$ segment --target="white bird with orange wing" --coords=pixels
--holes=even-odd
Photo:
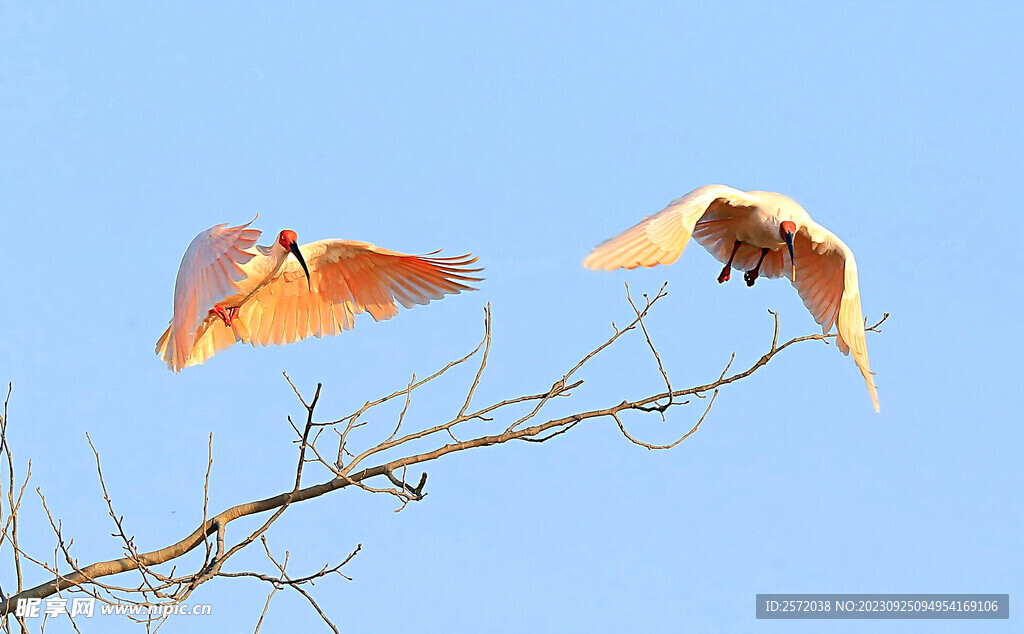
[[[295,232],[283,229],[271,247],[255,246],[261,231],[247,228],[251,222],[238,226],[219,225],[197,235],[185,252],[176,278],[173,315],[170,325],[157,342],[156,352],[173,371],[202,363],[213,355],[239,341],[255,345],[288,344],[312,336],[334,335],[352,328],[355,316],[366,311],[377,321],[393,318],[398,312],[396,302],[408,308],[466,290],[473,290],[468,284],[482,280],[474,275],[482,269],[469,267],[477,260],[469,255],[453,257],[419,256],[389,251],[361,241],[324,240],[299,246]]]
[[[836,326],[838,348],[845,354],[851,353],[867,385],[875,410],[879,410],[877,391],[869,364],[858,284],[857,266],[852,251],[835,235],[813,221],[803,208],[787,196],[775,192],[753,191],[744,192],[724,185],[706,185],[671,202],[669,206],[595,248],[583,263],[587,268],[608,270],[673,263],[679,258],[691,236],[725,265],[718,277],[720,283],[730,280],[730,269],[745,270],[744,279],[752,287],[758,276],[772,278],[788,275],[804,303],[826,334]]]

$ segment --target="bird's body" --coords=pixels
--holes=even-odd
[[[804,303],[826,334],[836,325],[838,347],[845,355],[851,352],[867,384],[874,406],[878,410],[877,392],[868,360],[858,285],[857,267],[852,251],[836,236],[815,222],[799,204],[783,194],[759,191],[744,192],[724,185],[706,185],[671,202],[669,206],[595,248],[583,263],[589,268],[607,270],[672,263],[680,256],[691,236],[725,265],[718,278],[719,282],[728,281],[730,268],[746,271],[744,278],[750,287],[758,277],[774,278],[789,275]],[[788,264],[785,256],[788,249],[790,257]]]
[[[752,208],[745,216],[731,223],[736,240],[758,248],[781,249],[787,245],[780,235],[778,228],[782,220],[795,220],[802,215],[802,220],[810,221],[809,217],[803,209],[789,198],[773,192],[752,191],[746,193],[760,197],[760,203]],[[723,219],[720,211],[707,219],[701,218],[706,222]],[[782,198],[792,206],[785,215],[781,214],[781,208],[785,204]]]
[[[244,277],[237,283],[236,292],[232,295],[216,303],[222,306],[240,306],[247,301],[258,291],[279,275],[288,257],[291,253],[276,244],[267,251],[267,253],[251,250],[247,252],[253,256],[248,262],[240,265]]]
[[[375,320],[389,319],[397,313],[396,301],[407,308],[472,288],[466,284],[480,280],[472,275],[481,269],[469,267],[477,258],[418,256],[389,251],[364,242],[340,240],[324,240],[298,246],[294,232],[283,230],[271,247],[254,245],[261,233],[247,225],[232,227],[221,224],[197,235],[186,251],[176,278],[173,315],[170,325],[157,342],[156,352],[175,373],[188,366],[200,364],[221,350],[239,341],[256,345],[285,344],[313,336],[333,335],[352,328],[355,315],[368,311]]]

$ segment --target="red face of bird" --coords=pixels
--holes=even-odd
[[[797,228],[794,222],[786,220],[780,224],[780,234],[783,240],[786,242],[791,260],[791,277],[792,281],[795,281],[796,268],[795,265],[794,248],[793,243]]]
[[[282,230],[279,235],[278,242],[281,246],[292,253],[296,257],[303,269],[307,278],[307,283],[311,291],[311,281],[308,268],[299,248],[297,241],[297,236],[295,232],[291,230]]]

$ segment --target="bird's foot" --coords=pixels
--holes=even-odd
[[[225,326],[231,327],[233,321],[238,315],[239,310],[238,306],[226,308],[219,305],[210,310],[210,314],[215,315],[221,319]]]
[[[755,268],[754,270],[749,270],[744,273],[744,279],[748,287],[752,287],[758,277],[758,272]]]
[[[730,272],[728,266],[718,275],[717,280],[720,284],[725,282],[730,279]]]

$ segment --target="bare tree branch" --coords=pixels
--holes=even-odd
[[[102,492],[125,556],[80,567],[70,553],[72,542],[65,543],[61,523],[53,518],[39,493],[57,539],[54,566],[24,554],[17,545],[17,514],[29,475],[15,499],[14,465],[7,439],[6,402],[0,430],[8,475],[1,544],[11,543],[16,566],[17,592],[0,597],[0,615],[12,615],[19,599],[43,598],[62,591],[83,592],[110,603],[181,603],[209,579],[248,577],[273,585],[255,627],[258,632],[273,597],[280,588],[290,587],[303,596],[331,629],[338,630],[304,587],[330,574],[342,575],[340,571],[360,550],[358,545],[342,563],[296,578],[285,573],[289,555],[278,561],[266,545],[266,532],[292,505],[352,486],[396,497],[401,511],[408,503],[424,500],[427,474],[421,471],[414,487],[406,480],[407,469],[454,453],[518,440],[540,444],[567,432],[586,420],[611,419],[629,442],[653,451],[675,447],[695,433],[707,418],[722,389],[758,371],[786,348],[805,341],[827,341],[836,335],[802,335],[779,344],[778,315],[772,311],[774,330],[769,350],[745,369],[729,374],[735,358],[733,354],[718,377],[706,384],[675,390],[644,320],[666,293],[664,284],[653,297],[643,294],[644,303],[636,303],[626,288],[633,316],[624,328],[613,327],[613,333],[541,392],[502,399],[474,409],[473,401],[488,364],[492,338],[490,305],[484,309],[484,335],[475,349],[420,380],[414,374],[404,387],[374,400],[368,400],[354,412],[326,423],[314,420],[323,385],[319,383],[308,401],[286,373],[285,378],[306,412],[302,428],[288,419],[297,436],[298,452],[292,486],[280,494],[231,507],[208,517],[210,475],[213,463],[211,434],[203,493],[203,520],[193,532],[175,543],[142,553],[124,530],[123,517],[116,514],[103,478],[99,452],[87,435],[87,440],[94,453]],[[576,375],[623,335],[639,329],[655,360],[665,388],[661,392],[559,417],[543,418],[544,409],[554,398],[570,398],[585,382]],[[416,389],[436,380],[478,355],[477,369],[456,414],[449,420],[403,431]],[[670,444],[647,443],[628,431],[623,419],[624,412],[657,413],[664,421],[667,410],[690,404],[689,396],[708,401],[694,424]],[[368,424],[363,418],[369,411],[400,398],[402,404],[393,428],[382,441],[350,450],[351,432]],[[275,573],[224,571],[224,564],[259,538]],[[228,546],[228,528],[235,519],[266,513],[270,515],[257,529]],[[160,572],[155,567],[173,563],[198,547],[205,550],[202,565],[192,573]],[[49,578],[32,588],[22,588],[22,558],[42,568]],[[113,586],[102,579],[129,571],[138,571],[142,581],[135,587]],[[305,463],[317,463],[329,472],[326,480],[303,486]],[[335,436],[320,433],[329,427],[335,431],[338,444],[336,458],[327,458],[316,443]],[[400,453],[395,450],[428,438],[424,451]],[[62,572],[55,567],[60,554],[70,569]],[[464,424],[473,422],[491,428],[489,434]],[[867,331],[879,332],[887,314]],[[140,620],[149,628],[153,619]]]

